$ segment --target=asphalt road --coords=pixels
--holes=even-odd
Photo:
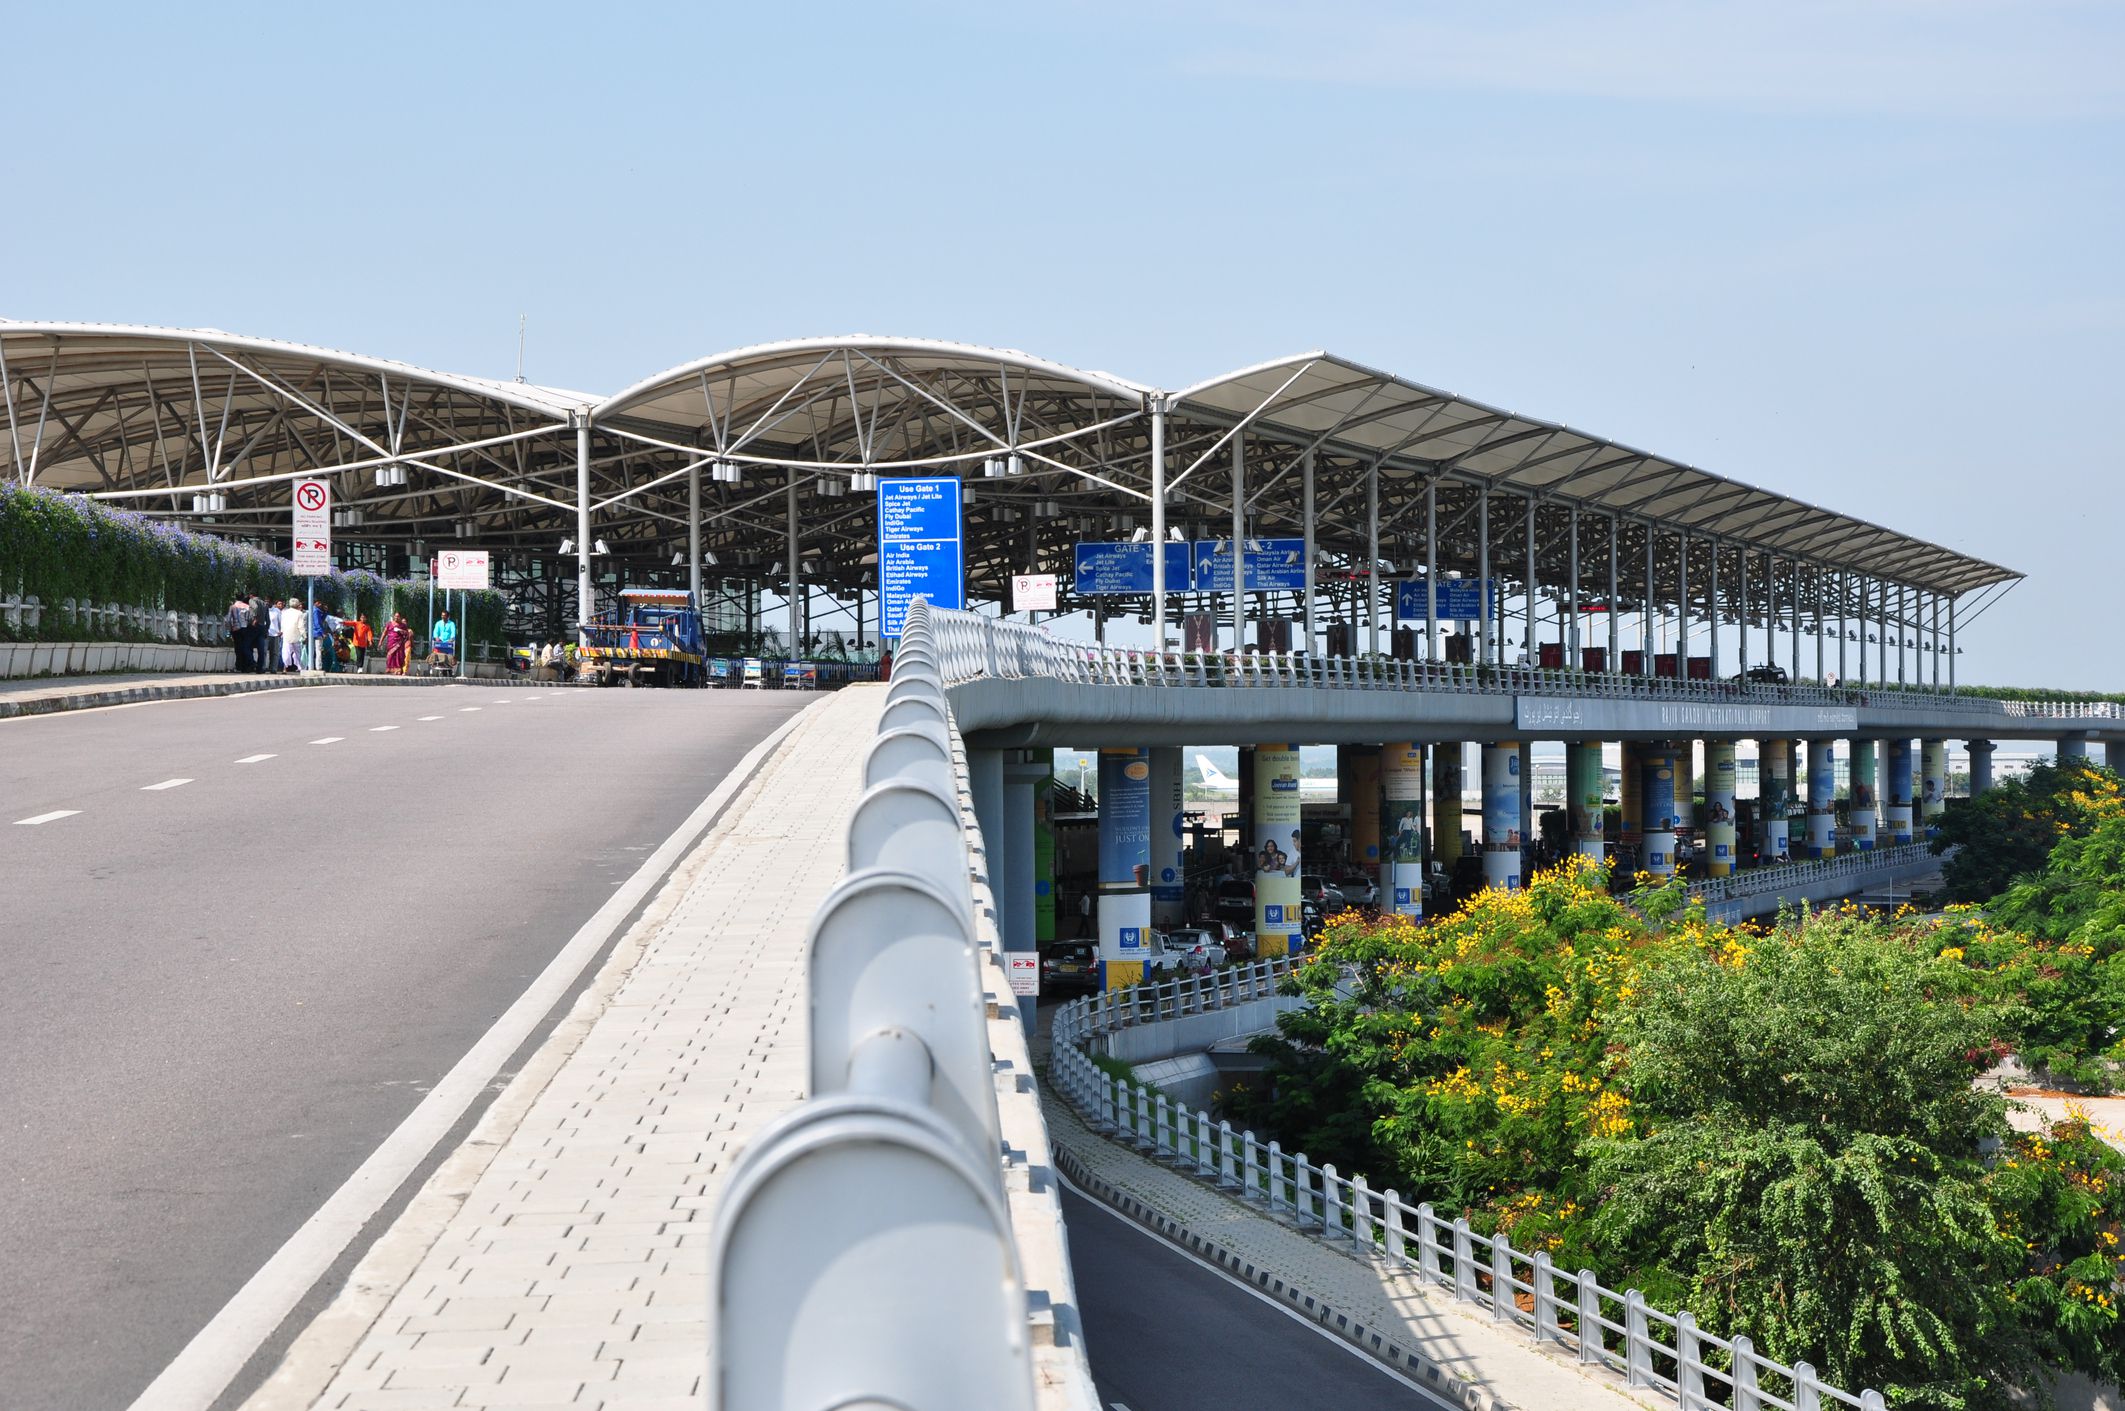
[[[435,688],[316,688],[0,721],[0,1408],[122,1408],[386,1136],[590,916],[757,741],[812,698],[795,693],[538,690],[470,685]]]
[[[1333,1406],[1340,1411],[1447,1411],[1451,1408],[1109,1210],[1067,1188],[1061,1193],[1074,1278],[1099,1402],[1112,1411],[1256,1411]]]

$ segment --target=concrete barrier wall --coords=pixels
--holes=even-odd
[[[1106,1053],[1135,1065],[1206,1051],[1221,1040],[1275,1029],[1278,1014],[1300,1007],[1304,1001],[1298,996],[1269,996],[1213,1010],[1188,1014],[1154,1023],[1122,1029],[1103,1036]]]
[[[229,670],[234,664],[233,649],[227,646],[201,646],[155,643],[94,642],[40,642],[32,643],[0,643],[0,680],[44,676],[70,676],[114,672],[203,672]]]

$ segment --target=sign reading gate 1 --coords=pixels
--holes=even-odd
[[[877,486],[878,555],[882,637],[896,639],[903,634],[907,606],[916,595],[924,596],[934,608],[964,609],[964,577],[960,482],[957,477],[881,479]]]

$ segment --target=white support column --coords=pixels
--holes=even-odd
[[[1567,606],[1569,617],[1569,633],[1564,635],[1566,643],[1566,669],[1577,671],[1581,668],[1583,661],[1581,646],[1580,599],[1580,526],[1578,505],[1574,503],[1569,510],[1569,535]]]
[[[1738,575],[1737,596],[1737,625],[1739,668],[1743,682],[1747,681],[1749,646],[1749,614],[1750,610],[1748,565],[1750,553],[1744,544],[1737,553],[1737,571]]]
[[[1303,625],[1306,654],[1310,657],[1318,655],[1320,645],[1317,632],[1315,599],[1316,595],[1315,452],[1309,448],[1302,456],[1303,582]]]
[[[804,628],[803,614],[804,606],[799,547],[798,499],[797,494],[798,470],[793,466],[787,470],[786,503],[786,559],[789,612],[789,656],[793,661],[803,657],[802,637]]]
[[[1438,660],[1437,607],[1436,592],[1440,578],[1437,553],[1437,514],[1436,481],[1435,476],[1426,484],[1426,558],[1425,571],[1427,600],[1426,607],[1426,662]]]
[[[1376,657],[1380,654],[1378,568],[1380,558],[1378,485],[1379,464],[1376,459],[1367,471],[1368,529],[1368,554],[1365,579],[1367,603],[1366,619],[1368,634],[1368,653]]]
[[[1165,500],[1165,406],[1162,398],[1152,402],[1150,428],[1150,530],[1152,541],[1151,579],[1153,602],[1152,609],[1154,650],[1165,650],[1167,603],[1165,573],[1166,511]],[[1309,651],[1311,647],[1311,613],[1309,592]],[[1311,561],[1309,557],[1308,571],[1310,588]],[[1311,529],[1309,513],[1308,534]]]
[[[1539,661],[1539,645],[1537,639],[1538,593],[1536,553],[1536,503],[1531,493],[1528,498],[1524,516],[1524,532],[1526,609],[1523,654],[1526,664],[1533,666]]]
[[[1245,512],[1244,499],[1245,479],[1244,430],[1232,436],[1232,498],[1233,622],[1235,654],[1243,652],[1245,644]]]
[[[1689,626],[1690,610],[1688,580],[1688,537],[1686,531],[1678,531],[1678,588],[1676,653],[1677,657],[1677,680],[1687,681],[1689,677]]]
[[[695,464],[688,469],[688,546],[689,586],[697,612],[702,611],[702,560],[700,538],[702,520],[700,466]]]
[[[590,526],[590,479],[592,424],[587,415],[579,415],[576,423],[577,465],[577,522],[576,545],[578,561],[577,578],[579,628],[595,618],[593,576],[593,544]]]
[[[1824,679],[1825,667],[1824,622],[1822,600],[1824,581],[1824,571],[1818,566],[1813,571],[1814,628],[1816,665],[1816,680],[1818,684]]]
[[[1479,491],[1478,502],[1479,546],[1479,588],[1481,616],[1478,661],[1487,665],[1494,661],[1492,634],[1494,623],[1494,603],[1491,588],[1491,566],[1489,520],[1489,492],[1486,488]]]
[[[1849,570],[1840,571],[1837,625],[1838,641],[1837,672],[1841,685],[1847,680],[1847,646],[1849,639],[1849,611],[1851,584]]]
[[[1709,547],[1710,567],[1708,591],[1708,609],[1711,674],[1715,681],[1722,677],[1723,671],[1721,660],[1721,616],[1719,567],[1720,559],[1720,545],[1715,538]]]
[[[1608,517],[1609,536],[1608,557],[1607,607],[1608,649],[1605,665],[1608,672],[1615,673],[1621,670],[1620,650],[1621,636],[1618,596],[1619,588],[1619,521],[1612,512]]]
[[[1655,535],[1653,522],[1647,521],[1646,528],[1645,568],[1645,601],[1642,660],[1642,674],[1650,678],[1656,674],[1656,639],[1654,619],[1656,609],[1655,594]]]
[[[1956,638],[1956,599],[1951,595],[1948,604],[1948,620],[1947,639],[1948,661],[1948,692],[1952,695],[1957,692],[1956,659],[1957,655]]]

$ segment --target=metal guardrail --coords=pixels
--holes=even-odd
[[[975,879],[984,866],[968,845],[970,817],[925,607],[911,608],[887,701],[864,766],[864,790],[847,826],[848,872],[817,910],[809,935],[809,1100],[763,1128],[736,1162],[718,1208],[711,1237],[709,1407],[740,1411],[814,1411],[826,1407],[921,1407],[928,1411],[1031,1411],[1040,1361],[1049,1404],[1090,1407],[1094,1397],[1080,1339],[1056,1347],[1053,1300],[1031,1312],[1004,1168],[1024,1165],[1026,1141],[1004,1148],[997,1085],[1007,1083],[1014,1103],[1035,1101],[1022,1036],[1012,1044],[1015,1066],[991,1040],[992,1016],[1010,1008],[993,925],[979,923]],[[1059,1208],[1051,1225],[1061,1265]],[[1031,1197],[1055,1202],[1052,1185]]]
[[[1511,666],[1479,666],[1373,657],[1341,657],[1278,653],[1180,652],[1100,646],[1061,639],[1041,628],[999,621],[969,612],[939,610],[932,614],[945,681],[950,685],[977,679],[1052,679],[1076,684],[1177,687],[1299,687],[1685,702],[1927,710],[2004,721],[2009,718],[2125,719],[2125,706],[2109,702],[2045,703],[1910,690],[1743,683]]]
[[[1454,1300],[1487,1309],[1492,1318],[1621,1375],[1629,1386],[1666,1395],[1686,1411],[1824,1411],[1832,1405],[1882,1411],[1886,1402],[1876,1390],[1853,1394],[1823,1383],[1806,1361],[1788,1366],[1758,1354],[1746,1336],[1722,1337],[1702,1329],[1689,1312],[1653,1309],[1637,1289],[1610,1290],[1589,1270],[1559,1270],[1545,1253],[1516,1250],[1504,1235],[1480,1236],[1461,1218],[1443,1219],[1429,1203],[1407,1204],[1394,1189],[1374,1190],[1360,1174],[1348,1177],[1244,1131],[1100,1069],[1086,1054],[1086,1047],[1118,1028],[1155,1023],[1272,994],[1292,967],[1293,957],[1276,957],[1239,968],[1072,1001],[1054,1014],[1050,1083],[1101,1131],[1169,1161],[1173,1169],[1236,1195],[1314,1237],[1451,1292]]]
[[[1891,870],[1930,858],[1932,852],[1928,843],[1911,844],[1857,851],[1830,858],[1785,863],[1742,870],[1723,878],[1702,880],[1688,884],[1686,892],[1689,899],[1710,902],[1760,895],[1830,878],[1863,876],[1878,870]]]

